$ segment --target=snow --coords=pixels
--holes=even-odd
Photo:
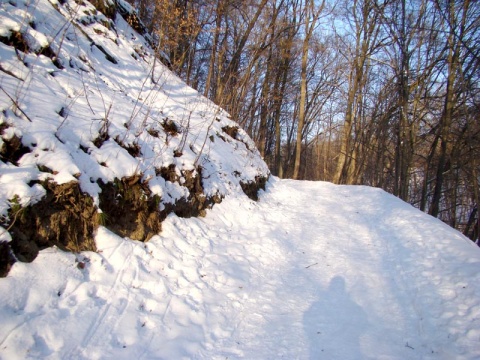
[[[218,195],[224,199],[201,218],[182,219],[171,213],[162,224],[162,232],[145,244],[119,237],[102,226],[96,232],[97,252],[67,253],[57,248],[44,249],[32,263],[15,263],[7,277],[0,279],[0,359],[314,359],[480,359],[480,249],[456,231],[381,190],[357,186],[336,186],[328,183],[281,180],[271,177],[258,203],[243,195],[240,184],[270,174],[249,136],[240,128],[234,140],[221,129],[237,127],[228,114],[185,84],[153,57],[149,44],[118,15],[114,21],[97,12],[87,1],[11,0],[0,5],[0,101],[1,147],[16,136],[30,150],[14,161],[0,161],[0,217],[5,217],[12,206],[33,204],[46,194],[40,182],[49,179],[58,183],[77,181],[99,206],[100,183],[140,173],[152,192],[161,197],[160,208],[189,195],[181,174],[202,167],[202,185],[206,196]],[[12,32],[21,33],[30,50],[27,54],[3,42]],[[158,175],[156,170],[173,164],[180,181],[173,183]],[[180,131],[177,135],[165,133],[162,124],[172,120]],[[0,227],[0,241],[12,240],[7,230]],[[128,146],[139,146],[139,156],[128,153]]]
[[[7,277],[0,281],[1,307],[0,358],[97,359],[111,358],[162,359],[280,359],[475,359],[480,357],[480,253],[477,247],[453,229],[379,189],[356,186],[340,186],[319,182],[302,182],[272,178],[256,203],[242,195],[231,195],[201,218],[183,219],[171,214],[163,225],[163,231],[146,244],[120,238],[104,228],[99,229],[96,238],[98,252],[65,253],[55,248],[43,250],[33,264],[16,263]]]
[[[92,196],[98,206],[100,188],[96,182],[107,182],[139,174],[150,184],[152,193],[162,196],[162,206],[188,194],[188,189],[178,184],[166,184],[156,170],[174,164],[178,172],[194,170],[199,166],[206,169],[203,184],[206,196],[224,196],[240,190],[240,183],[254,181],[257,176],[267,177],[269,172],[253,142],[242,130],[235,140],[223,133],[222,127],[237,127],[227,113],[184,83],[155,58],[146,40],[132,29],[119,14],[112,21],[100,13],[87,1],[78,4],[72,0],[59,3],[45,0],[31,1],[13,1],[0,3],[0,36],[7,39],[12,31],[21,33],[28,52],[24,52],[0,41],[0,108],[2,112],[2,123],[9,125],[2,133],[2,145],[14,132],[30,150],[13,165],[0,163],[1,167],[14,166],[20,171],[37,166],[50,171],[37,171],[37,176],[18,177],[17,195],[23,204],[34,203],[38,197],[32,197],[29,182],[47,178],[59,184],[78,181],[82,190]],[[7,188],[0,188],[0,216],[6,216],[12,194]],[[179,130],[179,134],[171,135],[164,133],[162,123],[173,120]],[[140,146],[141,155],[134,158],[126,149],[131,146]],[[179,157],[174,157],[177,150],[183,154]]]

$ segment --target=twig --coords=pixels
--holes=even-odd
[[[318,262],[315,263],[305,267],[307,269],[313,266],[318,264]]]
[[[413,349],[415,348],[411,346],[407,343],[409,342],[406,342],[405,347],[412,349]]]
[[[21,81],[23,81],[25,80],[21,78],[16,75],[12,72],[8,70],[3,68],[0,63],[0,71],[1,71]]]
[[[32,122],[31,118],[21,109],[17,101],[12,98],[5,90],[1,85],[0,88],[7,96],[13,103],[20,112],[26,117],[28,121]]]
[[[210,130],[212,127],[216,118],[220,111],[220,107],[217,107],[216,111],[207,129],[205,137],[203,143],[199,152],[194,162],[195,166],[195,169],[198,165],[198,162],[205,146],[207,139],[208,139]]]

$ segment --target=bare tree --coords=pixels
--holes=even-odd
[[[300,87],[299,113],[298,118],[296,145],[293,178],[298,179],[299,175],[302,143],[306,109],[307,87],[307,75],[308,53],[310,45],[310,41],[314,32],[317,21],[324,9],[325,5],[325,1],[320,2],[320,4],[315,4],[315,0],[306,0],[304,8],[305,13],[303,21],[304,23],[304,37],[302,45],[301,60]]]

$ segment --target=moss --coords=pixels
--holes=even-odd
[[[100,226],[106,226],[108,221],[108,217],[106,213],[102,212],[98,212],[97,215],[97,221]]]

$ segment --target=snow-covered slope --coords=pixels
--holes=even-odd
[[[272,178],[257,203],[241,195],[230,196],[210,210],[205,218],[182,219],[173,214],[166,220],[161,234],[144,243],[125,240],[101,227],[96,237],[98,252],[66,253],[53,248],[43,250],[32,264],[16,263],[7,278],[0,280],[1,309],[0,354],[1,359],[239,359],[479,359],[480,352],[480,250],[455,230],[381,190],[365,187],[336,186],[328,183],[298,182]]]
[[[71,250],[89,249],[89,238],[98,223],[105,223],[118,233],[142,240],[150,238],[160,228],[159,224],[168,213],[174,211],[188,216],[198,214],[230,193],[245,190],[255,196],[254,191],[248,185],[262,183],[269,175],[268,169],[251,140],[224,111],[186,85],[153,57],[149,43],[126,22],[136,24],[133,11],[123,0],[105,0],[105,11],[109,17],[99,12],[87,1],[61,0],[9,0],[0,3],[0,214],[3,218],[0,240],[10,240],[10,234],[3,230],[15,223],[10,232],[14,238],[14,248],[19,258],[29,261],[40,247],[57,244]],[[49,212],[54,202],[60,208],[67,225],[77,223],[66,235],[60,228],[55,236],[43,236],[33,245],[27,242],[34,235],[24,232],[25,228],[37,226],[36,233],[42,234],[54,226],[41,216]],[[22,207],[36,203],[42,198],[45,202],[29,213],[34,218],[26,219]],[[124,207],[143,207],[136,217],[121,212]],[[157,208],[159,213],[148,219],[150,225],[146,229],[140,222]],[[82,232],[81,239],[63,240],[70,232]],[[92,225],[87,221],[98,207],[99,215]],[[90,195],[91,201],[82,200],[81,192]],[[117,224],[129,215],[128,224]],[[132,191],[126,188],[132,185],[138,185]],[[137,204],[144,200],[147,205]]]

